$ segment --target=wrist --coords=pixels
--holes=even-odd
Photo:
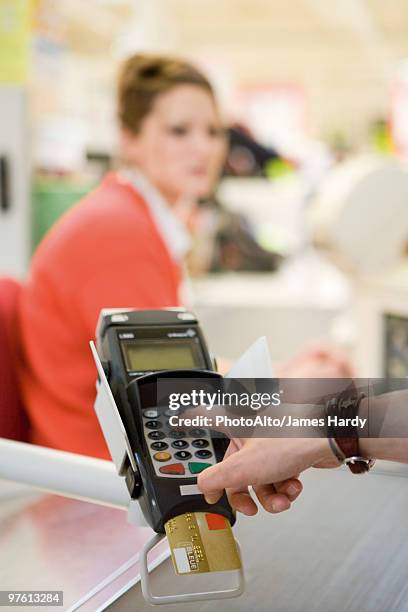
[[[392,437],[387,438],[361,438],[360,442],[362,450],[366,455],[379,460],[394,461],[404,463],[408,463],[408,440],[404,437],[400,438]]]
[[[390,459],[390,449],[389,440],[385,438],[360,438],[359,442],[361,451],[364,456],[369,457],[374,459],[385,460]]]
[[[349,387],[326,402],[327,430],[327,435],[330,446],[339,463],[346,464],[353,474],[360,474],[367,473],[373,466],[375,462],[375,455],[369,454],[367,448],[363,451],[360,442],[358,422],[358,415],[364,401],[365,394],[355,387],[354,382]]]
[[[331,448],[327,437],[319,437],[313,439],[312,444],[311,450],[312,454],[312,465],[319,464],[325,465],[336,466],[340,465],[339,461],[333,452]]]

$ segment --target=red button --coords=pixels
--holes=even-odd
[[[185,470],[184,465],[180,463],[175,463],[177,464],[169,464],[165,466],[160,467],[159,471],[162,473],[167,474],[185,475]]]

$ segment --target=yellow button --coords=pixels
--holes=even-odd
[[[153,455],[153,457],[154,459],[161,462],[167,461],[171,458],[171,454],[167,452],[158,452]]]

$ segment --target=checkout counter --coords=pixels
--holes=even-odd
[[[247,580],[246,592],[237,599],[160,607],[164,610],[182,610],[186,612],[245,612],[249,610],[285,612],[355,612],[406,612],[408,605],[407,569],[408,565],[407,533],[408,473],[399,466],[375,466],[368,477],[353,477],[347,469],[310,471],[302,476],[305,490],[289,512],[273,516],[261,511],[257,517],[239,516],[233,532],[240,541]],[[153,609],[144,599],[141,591],[138,552],[151,535],[150,529],[128,525],[124,511],[54,496],[36,496],[27,491],[7,500],[3,498],[0,505],[0,584],[6,589],[64,589],[64,610],[96,611],[105,609],[127,612],[131,610],[148,611]],[[154,554],[152,562],[158,564],[152,575],[156,592],[169,592],[174,578],[174,570],[164,543]]]

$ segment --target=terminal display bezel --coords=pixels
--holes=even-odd
[[[162,327],[158,328],[145,326],[147,327],[137,327],[137,332],[131,328],[118,330],[117,336],[121,351],[124,367],[126,371],[129,375],[160,371],[167,369],[204,369],[208,367],[199,335],[192,327],[182,330],[178,327]],[[129,351],[133,348],[137,348],[149,350],[153,348],[168,352],[169,361],[167,365],[157,363],[157,367],[153,367],[153,363],[140,364],[140,367],[136,367],[136,363],[132,363]],[[185,363],[178,364],[171,360],[172,354],[172,348],[177,352],[181,344],[186,350],[186,356],[189,361]],[[162,357],[158,355],[158,363]]]

